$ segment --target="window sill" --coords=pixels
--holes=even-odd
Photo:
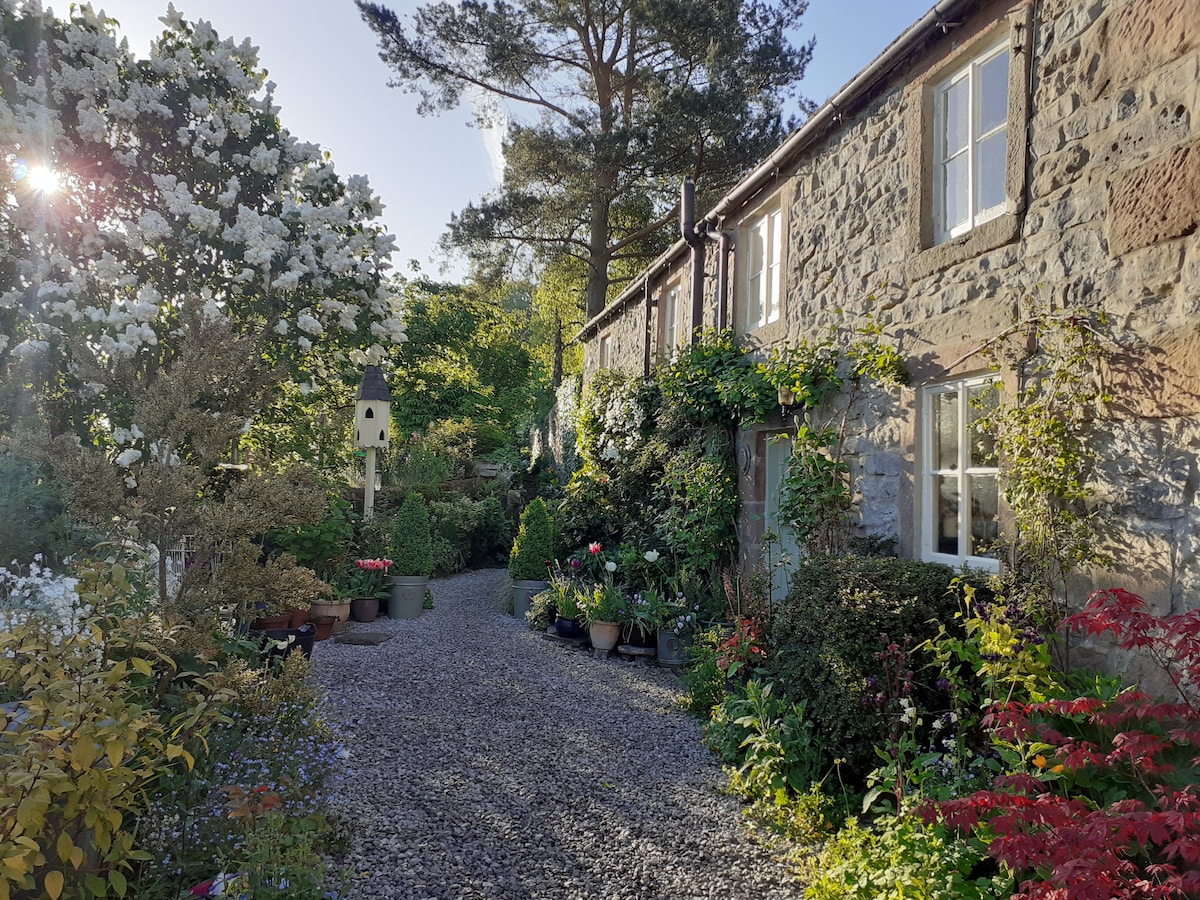
[[[965,234],[920,251],[910,258],[906,266],[906,275],[910,282],[924,278],[1003,246],[1017,241],[1020,236],[1020,215],[1006,212],[978,226]]]

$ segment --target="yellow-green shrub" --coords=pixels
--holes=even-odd
[[[147,858],[134,845],[135,818],[145,805],[145,788],[154,778],[179,766],[190,766],[204,731],[218,714],[202,678],[181,675],[167,648],[172,636],[159,625],[123,615],[117,598],[128,589],[123,570],[119,566],[83,573],[80,590],[97,607],[76,633],[36,617],[0,635],[0,677],[5,705],[0,713],[0,900],[32,890],[52,899],[125,896],[128,873],[136,860]]]

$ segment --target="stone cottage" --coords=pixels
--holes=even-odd
[[[586,377],[605,367],[645,374],[702,327],[729,327],[758,349],[818,336],[851,317],[872,315],[904,353],[912,384],[858,418],[850,450],[860,533],[895,536],[901,555],[995,570],[1000,564],[983,546],[1005,519],[996,459],[973,459],[969,446],[970,397],[990,375],[975,348],[1010,327],[1028,299],[1048,309],[1103,309],[1119,329],[1138,338],[1140,365],[1117,381],[1093,495],[1109,518],[1103,539],[1117,566],[1094,575],[1096,585],[1120,585],[1139,591],[1162,613],[1200,606],[1200,233],[1200,0],[1036,0],[992,2],[941,0],[710,210],[696,215],[679,240],[583,329]],[[785,428],[783,417],[741,432],[738,449],[743,562],[754,563],[764,526],[774,526],[785,445],[767,439]]]

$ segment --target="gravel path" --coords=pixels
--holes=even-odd
[[[670,671],[611,660],[605,661],[548,640],[499,612],[506,572],[486,569],[432,582],[436,609],[413,621],[383,619],[350,628],[395,635],[377,648],[321,642],[314,653],[313,677],[331,692],[329,716],[339,726],[350,752],[335,803],[354,822],[358,837],[348,861],[356,873],[352,900],[376,898],[720,898],[795,898],[802,893],[787,869],[758,846],[741,826],[739,801],[717,793],[724,781],[718,763],[702,745],[699,723],[673,707],[680,686]]]

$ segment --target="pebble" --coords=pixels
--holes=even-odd
[[[613,659],[604,660],[546,639],[502,612],[499,602],[508,574],[500,569],[472,571],[430,582],[436,608],[417,619],[351,623],[351,630],[389,632],[393,637],[377,647],[319,642],[313,653],[313,679],[328,691],[326,716],[348,749],[331,803],[356,833],[346,861],[351,873],[348,900],[475,900],[634,898],[638,900],[771,900],[802,897],[802,888],[785,862],[772,856],[741,824],[741,802],[720,792],[726,780],[717,761],[702,743],[701,725],[675,705],[682,688],[672,671]]]

